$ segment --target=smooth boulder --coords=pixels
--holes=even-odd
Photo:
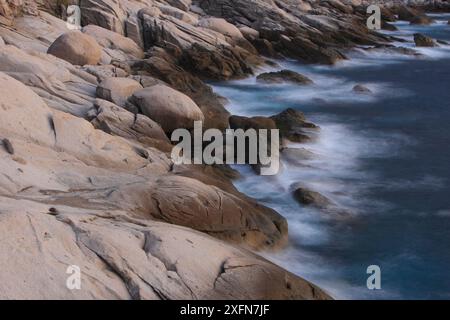
[[[194,121],[203,121],[204,117],[202,112],[192,99],[180,92],[164,85],[156,85],[154,86],[142,89],[135,92],[132,97],[132,101],[140,108],[141,112],[160,124],[166,133],[172,132],[177,129],[182,128],[189,129],[193,128]]]
[[[57,38],[49,48],[47,53],[55,56],[76,65],[84,66],[85,65],[95,65],[100,62],[102,55],[102,48],[93,37],[78,31],[70,31]]]

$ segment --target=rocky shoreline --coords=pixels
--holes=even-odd
[[[305,119],[302,113],[291,109],[269,118],[232,117],[224,107],[225,101],[204,81],[237,79],[253,74],[271,58],[293,58],[305,63],[333,64],[346,58],[346,51],[358,46],[383,47],[395,39],[366,29],[364,1],[160,0],[130,1],[104,0],[59,1],[0,0],[0,137],[2,141],[0,185],[1,275],[0,299],[330,299],[329,295],[319,288],[253,253],[258,250],[277,250],[287,244],[288,224],[281,215],[239,192],[231,183],[238,173],[226,166],[176,165],[170,160],[170,135],[177,128],[192,129],[194,121],[202,120],[205,128],[279,128],[283,139],[298,142],[308,141],[319,128]],[[393,7],[386,1],[382,16],[392,22],[397,15],[414,23],[428,23],[420,9],[401,6]],[[311,85],[311,79],[287,70],[276,73],[260,75],[258,80],[272,83],[289,82],[298,85]],[[78,4],[81,9],[82,31],[68,31],[64,17],[67,4]],[[82,290],[69,290],[66,286],[66,268],[72,265],[78,265],[83,273]],[[296,195],[302,204],[329,207],[326,199],[310,190],[298,189]],[[430,45],[430,40],[417,36],[420,45]],[[363,86],[354,89],[366,94]]]

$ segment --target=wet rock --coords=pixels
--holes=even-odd
[[[102,50],[94,38],[90,36],[77,31],[72,31],[64,34],[55,40],[48,50],[48,53],[76,65],[84,66],[85,65],[95,65],[99,63],[102,55]]]
[[[291,56],[296,57],[307,63],[318,63],[332,65],[341,60],[347,59],[345,55],[336,48],[318,45],[311,40],[299,37],[295,37],[290,41],[285,40],[285,38],[281,38],[281,42],[284,47],[280,48],[280,49]]]
[[[405,6],[401,6],[397,8],[398,19],[401,20],[411,21],[412,20],[417,17],[419,17],[423,15],[422,12],[416,9],[409,7]]]
[[[311,134],[311,130],[318,129],[318,127],[314,124],[306,121],[304,114],[298,111],[291,108],[289,108],[276,115],[270,118],[275,121],[277,127],[280,131],[281,137],[289,140],[295,142],[306,142],[312,139]]]
[[[274,72],[264,73],[257,76],[257,81],[269,83],[280,83],[287,82],[296,84],[303,85],[313,84],[313,81],[307,77],[296,72],[289,70],[280,70],[282,71]]]
[[[434,23],[434,20],[429,17],[425,15],[420,15],[422,16],[417,16],[410,20],[410,24],[415,25],[428,25]]]
[[[274,48],[272,43],[266,39],[255,39],[251,41],[253,45],[260,54],[264,56],[273,57],[277,57],[278,55]]]
[[[300,203],[307,206],[312,206],[316,207],[320,209],[329,209],[333,207],[335,207],[335,205],[331,200],[319,193],[308,189],[306,188],[297,188],[293,193],[296,200]]]
[[[96,90],[96,96],[99,98],[110,101],[119,106],[125,107],[126,103],[133,93],[143,88],[141,84],[134,80],[129,78],[125,78],[111,77],[103,80],[98,86]]]
[[[358,84],[353,87],[352,91],[359,94],[370,94],[373,92],[370,89],[365,86],[361,84]]]
[[[433,39],[424,35],[419,33],[415,33],[414,36],[414,41],[417,47],[436,47],[437,45]]]
[[[288,148],[283,148],[281,151],[281,156],[290,163],[296,165],[303,165],[305,161],[312,160],[316,158],[318,156],[312,152],[304,148],[294,148],[286,147]]]
[[[415,50],[410,48],[402,47],[398,47],[391,45],[377,45],[377,46],[370,48],[364,49],[367,51],[372,52],[370,51],[377,52],[406,55],[413,56],[421,56],[421,54]]]
[[[195,121],[204,121],[204,115],[192,99],[182,93],[164,85],[156,85],[151,87],[146,88],[136,91],[131,98],[133,103],[139,108],[142,113],[160,124],[166,133],[170,133],[175,130],[183,128],[188,129],[192,129]]]
[[[399,29],[396,26],[389,23],[383,20],[381,24],[381,28],[384,30],[391,31],[396,31]]]
[[[276,129],[277,127],[274,120],[270,118],[258,116],[249,118],[250,117],[236,116],[232,115],[229,119],[231,129],[241,129],[245,130],[252,129],[258,130],[262,129],[266,129],[270,130],[272,129]]]

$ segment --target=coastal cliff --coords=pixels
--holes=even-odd
[[[347,58],[347,51],[359,46],[388,47],[392,38],[366,29],[366,1],[224,0],[160,0],[129,1],[107,0],[56,1],[0,0],[0,178],[1,281],[0,298],[15,299],[330,299],[329,295],[316,286],[257,255],[257,250],[280,250],[288,241],[288,223],[280,214],[239,192],[231,182],[238,174],[227,166],[177,165],[172,162],[170,135],[177,128],[192,129],[195,121],[203,121],[204,128],[218,128],[279,127],[285,139],[302,141],[309,137],[301,130],[314,127],[299,114],[289,110],[270,119],[231,119],[223,101],[205,81],[243,78],[255,73],[258,67],[273,63],[272,58],[292,58],[304,63],[334,64]],[[414,1],[409,8],[392,1],[381,1],[386,24],[400,14],[411,20],[422,15],[423,6],[443,10],[449,6],[442,1]],[[78,265],[82,273],[82,290],[69,290],[66,286],[67,266]],[[80,5],[82,30],[68,30],[66,5]],[[309,82],[299,74],[284,73],[264,76],[265,80]]]

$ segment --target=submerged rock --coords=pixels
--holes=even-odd
[[[436,47],[437,45],[433,39],[429,37],[419,33],[415,33],[414,36],[414,41],[417,47]]]
[[[269,83],[279,83],[288,82],[301,85],[306,85],[311,84],[314,82],[307,77],[296,72],[289,70],[280,70],[282,71],[274,72],[264,73],[257,76],[257,81]]]
[[[370,89],[363,85],[359,84],[358,84],[353,87],[352,91],[357,93],[360,94],[370,94],[373,92]]]
[[[302,204],[309,206],[313,206],[316,207],[320,209],[328,209],[335,206],[335,205],[331,200],[319,193],[305,188],[297,188],[293,193],[296,200]]]
[[[77,31],[72,31],[64,34],[57,38],[50,47],[47,52],[48,53],[76,65],[84,66],[85,65],[95,65],[99,63],[102,55],[102,49],[96,41],[95,39],[88,35]]]

